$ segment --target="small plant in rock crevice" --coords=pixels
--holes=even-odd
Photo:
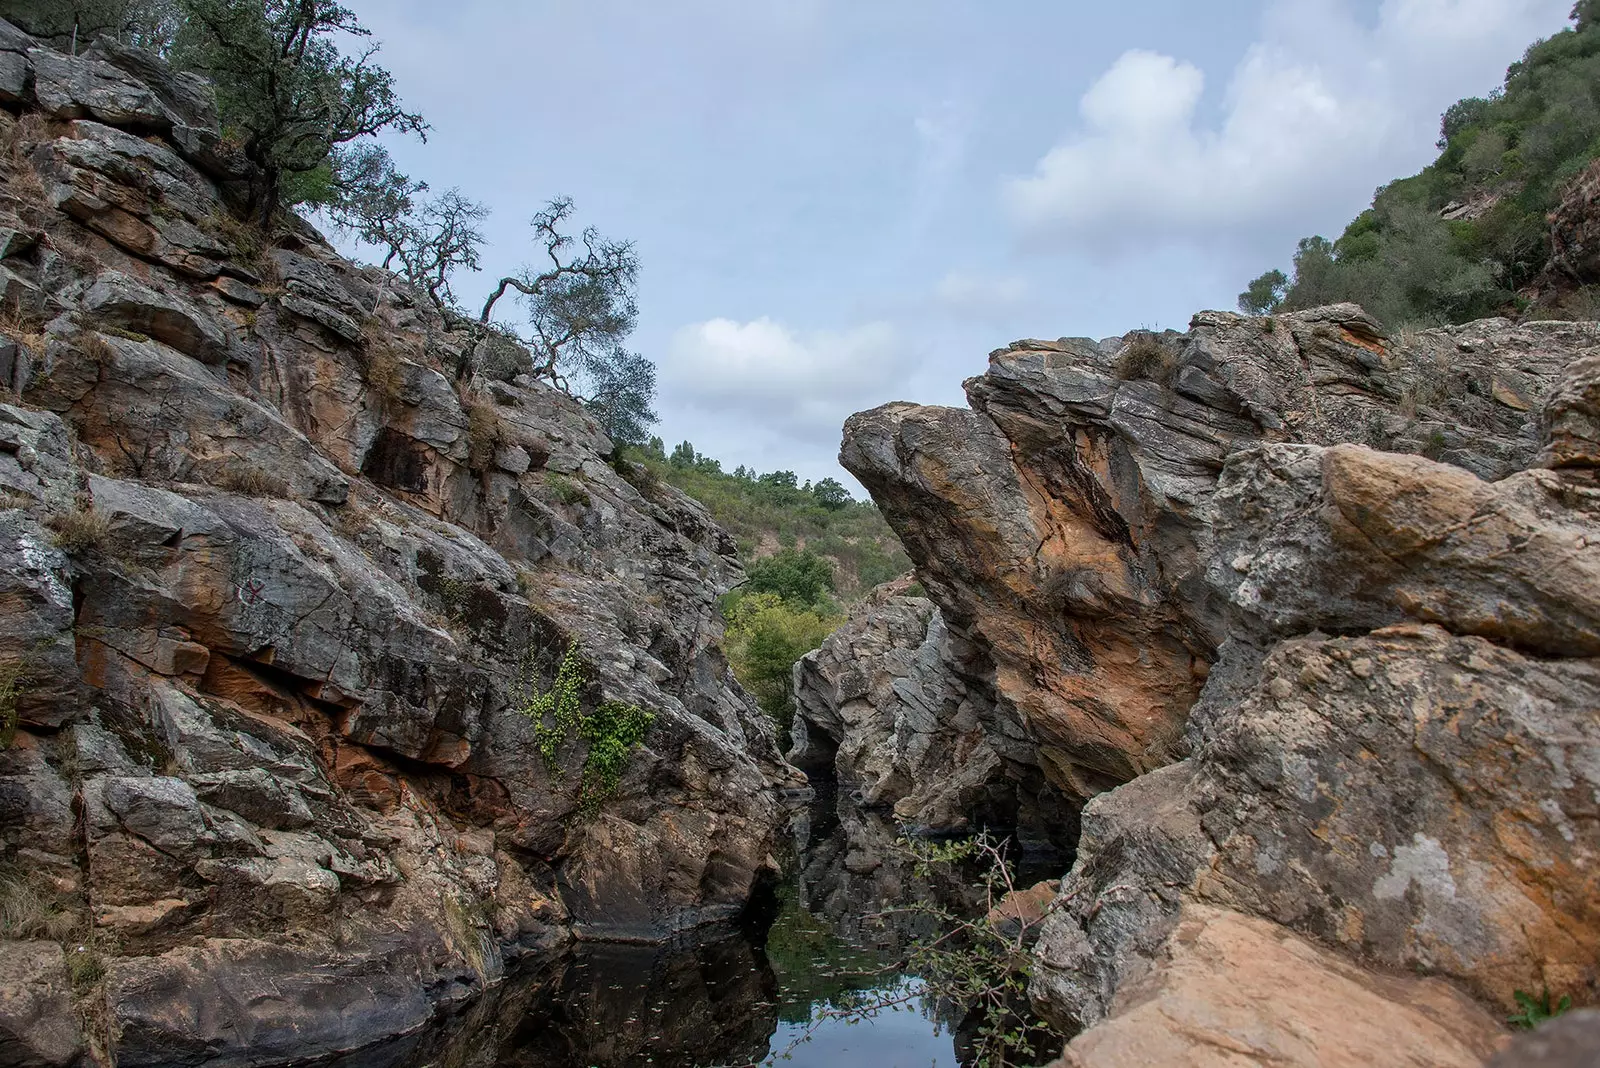
[[[9,749],[14,742],[20,723],[19,701],[30,681],[24,660],[0,666],[0,750]]]
[[[485,471],[492,463],[495,452],[506,440],[506,429],[503,421],[492,401],[484,397],[470,393],[462,399],[462,406],[467,418],[468,466],[475,471]]]
[[[590,677],[576,641],[568,645],[550,688],[545,692],[526,691],[516,709],[534,723],[536,745],[548,769],[558,778],[565,776],[560,756],[573,741],[587,742],[587,753],[583,767],[579,804],[585,812],[592,813],[615,793],[634,750],[642,744],[655,718],[654,713],[635,705],[612,700],[603,702],[591,712],[584,711],[581,697]]]
[[[1149,331],[1142,331],[1131,336],[1117,356],[1114,369],[1117,378],[1128,381],[1139,380],[1153,381],[1163,385],[1170,385],[1177,369],[1178,355],[1172,343],[1161,336]]]
[[[1546,987],[1538,998],[1520,989],[1514,991],[1514,998],[1520,1010],[1507,1018],[1508,1024],[1513,1028],[1532,1031],[1545,1021],[1563,1015],[1572,1008],[1572,1000],[1570,996],[1564,995],[1553,1003],[1551,991]]]
[[[546,485],[557,500],[564,505],[590,505],[591,496],[581,483],[561,474],[552,473],[547,476]]]
[[[103,547],[110,534],[110,519],[105,513],[91,507],[79,507],[59,512],[47,518],[46,524],[52,532],[52,540],[56,546],[70,555],[83,555]]]
[[[11,939],[41,938],[59,941],[70,937],[80,928],[79,917],[70,910],[62,907],[54,894],[42,892],[20,872],[8,868],[0,870],[0,937]]]

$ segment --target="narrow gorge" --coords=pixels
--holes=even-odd
[[[1261,316],[1201,311],[1185,330],[1013,342],[965,385],[968,408],[891,403],[849,418],[840,455],[900,538],[915,573],[874,589],[793,672],[793,747],[730,669],[720,600],[745,580],[738,544],[704,505],[652,474],[506,336],[442,309],[395,273],[354,262],[299,216],[270,232],[241,220],[250,174],[206,81],[108,37],[66,53],[0,21],[0,1067],[419,1068],[435,1065],[757,1065],[816,1044],[840,1065],[895,1053],[971,1065],[994,1016],[937,998],[916,963],[950,914],[1016,941],[1000,965],[1026,991],[1003,1005],[1045,1031],[1058,1067],[1579,1065],[1600,1043],[1600,522],[1600,322],[1497,319],[1393,331],[1352,303]],[[1598,285],[1592,172],[1552,219],[1573,277]],[[927,858],[981,833],[1008,840],[1005,901],[974,888],[973,870]],[[1577,1009],[1515,1040],[1506,1019],[1542,993]],[[914,1028],[835,1034],[907,1005]]]

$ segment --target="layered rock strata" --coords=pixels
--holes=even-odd
[[[1055,795],[1081,801],[1185,756],[1187,716],[1230,634],[1225,598],[1204,577],[1213,553],[1218,485],[1229,456],[1257,444],[1358,442],[1391,451],[1423,454],[1486,479],[1500,478],[1531,463],[1540,447],[1533,415],[1574,356],[1600,339],[1594,324],[1485,322],[1389,337],[1357,307],[1346,305],[1266,319],[1210,312],[1197,315],[1188,333],[1019,343],[992,355],[988,373],[967,382],[971,410],[893,404],[851,417],[840,459],[869,489],[906,545],[947,630],[945,670],[979,727],[961,727],[968,750],[995,752],[993,780],[1021,784],[1018,795],[1040,796],[1036,782]],[[942,777],[936,765],[906,771],[899,802]],[[946,812],[905,811],[912,820],[947,821]]]
[[[1148,1063],[1476,1064],[1495,1051],[1515,992],[1551,990],[1585,1004],[1600,983],[1593,932],[1600,914],[1600,735],[1596,720],[1600,435],[1600,324],[1487,322],[1388,337],[1354,306],[1262,319],[1205,312],[1187,334],[1019,344],[993,355],[989,373],[967,383],[970,412],[895,404],[851,418],[842,454],[903,538],[945,629],[943,673],[978,715],[959,725],[948,704],[932,724],[974,752],[1011,746],[989,773],[1015,780],[1027,758],[1057,797],[1084,799],[1077,859],[1045,919],[1032,973],[1035,1008],[1073,1040],[1064,1063],[1101,1068]],[[925,805],[923,785],[950,775],[937,761],[905,762],[898,688],[847,685],[853,667],[869,680],[908,654],[881,641],[871,613],[852,622],[801,674],[807,730],[833,739],[841,766],[893,769],[876,780],[903,817],[961,818]],[[916,692],[940,692],[938,667],[918,665]],[[1270,1000],[1272,988],[1322,991],[1308,1002]]]
[[[221,140],[208,87],[144,54],[102,43],[73,59],[0,24],[0,299],[0,374],[11,397],[0,408],[0,887],[8,895],[0,1043],[8,1063],[66,1064],[86,1054],[123,1064],[273,1064],[339,1052],[419,1028],[493,984],[516,958],[549,951],[572,933],[645,940],[738,912],[769,859],[780,817],[777,790],[801,781],[776,752],[770,727],[727,670],[714,598],[739,578],[734,544],[696,503],[666,486],[631,483],[598,425],[567,396],[530,379],[489,380],[473,372],[475,335],[456,330],[390,274],[349,264],[303,224],[269,238],[235,222],[228,205],[242,171]],[[584,742],[566,737],[547,761],[525,707],[573,645],[586,665],[585,708],[613,699],[652,711],[655,721],[609,799],[585,795]]]

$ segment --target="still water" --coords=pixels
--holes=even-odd
[[[533,1068],[700,1068],[778,1065],[808,1068],[954,1068],[963,1063],[964,1029],[960,1014],[921,998],[919,981],[896,967],[910,941],[935,934],[934,920],[903,906],[921,900],[967,909],[978,902],[968,877],[951,872],[920,876],[894,847],[895,828],[881,818],[826,795],[795,816],[787,879],[740,925],[668,947],[583,943],[565,958],[519,976],[469,1008],[446,1028],[340,1062],[339,1068],[483,1068],[500,1065]]]

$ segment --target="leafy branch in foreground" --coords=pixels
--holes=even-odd
[[[575,641],[566,650],[550,689],[542,692],[526,687],[515,709],[534,723],[536,744],[547,767],[558,779],[566,775],[560,757],[569,744],[580,739],[588,743],[580,792],[580,804],[585,812],[592,813],[616,792],[633,751],[642,744],[655,717],[653,712],[619,701],[604,701],[592,712],[584,712],[581,697],[590,675]]]
[[[1040,924],[1056,908],[1053,904],[1031,916],[1026,909],[1008,908],[1005,901],[1018,889],[1006,853],[1007,842],[984,834],[965,840],[936,843],[903,835],[896,847],[912,863],[914,876],[927,879],[938,868],[977,867],[981,914],[973,917],[927,901],[880,912],[881,917],[910,914],[932,918],[938,933],[915,941],[904,958],[863,975],[909,972],[918,979],[878,990],[849,992],[815,1012],[807,1028],[784,1049],[769,1056],[767,1064],[786,1058],[828,1021],[858,1022],[921,1001],[924,1012],[944,1010],[977,1022],[969,1037],[970,1063],[977,1068],[993,1068],[1036,1063],[1057,1053],[1064,1039],[1030,1012],[1026,994],[1032,966],[1031,948]]]

